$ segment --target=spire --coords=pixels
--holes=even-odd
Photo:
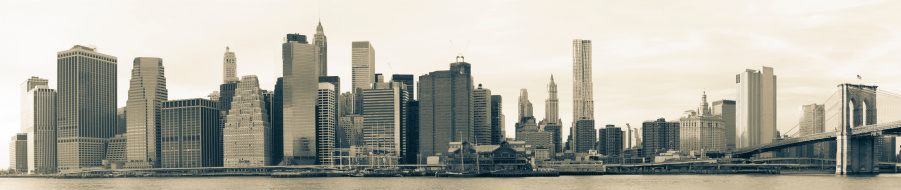
[[[710,115],[710,109],[708,109],[708,105],[706,93],[706,91],[705,89],[702,93],[702,98],[698,113],[698,114],[703,116],[708,115]]]
[[[321,33],[325,32],[323,30],[323,28],[321,24],[321,19],[318,23],[317,30],[316,28],[317,33]]]

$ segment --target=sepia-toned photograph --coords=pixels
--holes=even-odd
[[[0,146],[0,190],[106,189],[454,189],[519,190],[534,189],[816,190],[831,189],[901,189],[901,26],[901,1],[881,0],[633,0],[186,0],[0,0],[0,136],[9,146]]]

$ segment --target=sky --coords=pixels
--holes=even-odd
[[[342,91],[350,91],[351,41],[370,41],[376,52],[376,73],[421,75],[438,70],[446,70],[460,52],[471,65],[475,82],[502,96],[508,137],[513,137],[517,97],[521,88],[527,88],[537,118],[543,119],[548,79],[553,75],[558,87],[565,139],[572,120],[572,39],[592,40],[595,117],[598,128],[610,123],[623,128],[627,123],[636,128],[644,121],[659,118],[676,121],[685,110],[696,109],[705,90],[709,101],[736,98],[735,75],[747,69],[759,69],[763,66],[773,67],[777,80],[777,128],[784,132],[798,124],[801,105],[824,102],[840,83],[851,82],[878,85],[881,90],[901,93],[901,52],[901,2],[876,0],[842,1],[818,0],[742,0],[728,1],[706,0],[664,1],[647,0],[625,1],[602,0],[582,1],[496,1],[474,0],[450,1],[204,1],[0,1],[0,100],[0,120],[0,137],[7,139],[19,131],[19,85],[32,75],[49,79],[51,88],[56,88],[55,53],[79,45],[96,46],[98,52],[118,57],[118,106],[125,106],[133,58],[138,57],[158,57],[163,59],[170,99],[199,98],[217,90],[222,80],[222,58],[226,45],[237,54],[237,75],[258,75],[263,89],[273,89],[275,79],[281,75],[280,45],[287,33],[306,34],[311,42],[318,21],[322,22],[328,41],[328,74],[342,77]],[[9,146],[0,146],[0,168],[8,168]]]

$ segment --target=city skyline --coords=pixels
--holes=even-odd
[[[495,13],[482,13],[470,18],[448,18],[438,13],[422,14],[448,25],[429,24],[425,29],[410,27],[420,19],[403,20],[397,17],[411,12],[376,14],[375,19],[392,19],[390,26],[370,25],[356,26],[376,28],[372,33],[355,34],[351,27],[357,23],[342,17],[337,4],[322,3],[322,24],[332,38],[331,75],[340,76],[346,84],[350,82],[351,41],[368,40],[378,49],[375,73],[421,75],[446,68],[458,51],[466,51],[467,62],[472,63],[474,84],[483,83],[495,93],[513,99],[520,88],[544,92],[548,74],[558,75],[561,118],[571,118],[572,87],[571,66],[571,39],[584,39],[593,41],[593,73],[596,129],[608,124],[622,126],[660,117],[675,119],[687,107],[696,105],[697,94],[705,88],[711,100],[735,99],[734,73],[770,65],[779,76],[777,130],[787,130],[797,123],[801,105],[823,102],[835,89],[835,85],[842,82],[858,82],[854,75],[861,75],[865,84],[877,85],[889,91],[901,91],[901,84],[889,72],[898,69],[891,61],[900,58],[890,53],[900,44],[890,37],[896,24],[853,24],[854,18],[843,17],[843,13],[873,10],[878,13],[900,5],[875,4],[850,6],[829,3],[804,10],[785,10],[761,5],[738,8],[726,5],[712,5],[697,13],[724,13],[735,8],[742,14],[763,15],[757,9],[779,13],[771,18],[735,19],[746,26],[772,21],[785,22],[766,26],[771,29],[741,33],[742,27],[721,26],[720,20],[695,17],[679,22],[695,21],[711,29],[688,29],[660,24],[661,32],[645,32],[630,36],[626,31],[648,27],[667,13],[651,13],[630,21],[640,26],[628,26],[620,19],[606,27],[623,28],[612,32],[600,32],[595,28],[563,27],[559,30],[538,30],[524,25],[521,11],[536,10],[535,6],[514,6]],[[285,33],[298,33],[312,37],[319,18],[314,11],[298,12],[279,9],[272,4],[277,13],[256,19],[275,19],[282,15],[290,25],[242,32],[258,32],[251,35],[216,28],[254,26],[253,18],[199,30],[179,23],[164,23],[162,19],[140,17],[138,12],[121,19],[110,19],[96,28],[65,34],[44,31],[49,29],[27,24],[61,17],[75,12],[62,11],[44,16],[4,10],[1,18],[10,18],[14,15],[33,15],[34,19],[10,21],[13,27],[21,27],[28,31],[41,31],[32,34],[4,31],[1,39],[13,45],[4,46],[0,60],[8,68],[15,68],[15,72],[5,71],[1,88],[10,90],[2,96],[13,100],[19,98],[16,86],[32,75],[49,79],[51,89],[58,84],[52,58],[52,54],[78,44],[95,44],[99,52],[127,60],[137,57],[152,56],[165,59],[171,100],[202,97],[217,89],[221,80],[221,48],[228,45],[242,56],[237,68],[238,77],[250,74],[259,75],[262,89],[271,90],[280,69],[279,44]],[[843,50],[820,49],[812,38],[788,39],[800,35],[785,31],[796,27],[828,31],[815,38],[835,37],[846,42]],[[13,101],[2,102],[0,123],[10,126],[0,130],[0,135],[13,136],[19,125],[19,105]],[[131,68],[128,63],[117,66],[117,106],[125,105]],[[539,14],[537,21],[569,20],[577,24],[579,14],[557,16]],[[605,19],[624,13],[611,10],[610,14],[588,15],[593,19]],[[139,21],[127,29],[114,29],[116,23]],[[507,136],[512,137],[514,119],[506,118]],[[506,113],[515,113],[514,101],[510,101],[503,107]],[[54,27],[72,27],[63,20],[48,23]],[[686,4],[671,4],[682,13],[691,6]],[[206,30],[213,30],[224,36],[203,37]],[[545,93],[534,93],[530,101],[546,99]],[[563,137],[567,136],[572,121],[564,121]],[[216,14],[203,20],[222,22],[231,17],[215,18]],[[350,6],[348,12],[368,6],[362,3]],[[89,14],[111,14],[121,10],[112,9]],[[176,8],[172,17],[191,13]],[[519,47],[512,41],[527,41],[532,45]],[[397,34],[398,27],[418,35]],[[837,30],[850,24],[863,29]],[[474,12],[495,6],[470,7]],[[545,106],[535,106],[534,112],[542,113]],[[523,57],[509,60],[508,52]],[[204,68],[209,69],[198,77],[195,72]],[[547,8],[560,12],[564,5]],[[119,38],[140,36],[134,41]],[[34,39],[27,43],[17,38]],[[451,35],[444,36],[433,34],[438,32]],[[453,39],[454,48],[446,41]],[[560,27],[566,24],[547,23]],[[10,151],[2,148],[3,156]],[[625,4],[620,6],[644,6]]]

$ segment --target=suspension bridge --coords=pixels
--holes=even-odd
[[[893,137],[901,134],[901,95],[877,89],[877,86],[845,83],[838,85],[838,89],[822,103],[824,110],[822,114],[811,120],[798,122],[799,124],[787,131],[785,137],[777,139],[770,143],[740,148],[732,152],[732,157],[747,158],[763,153],[822,142],[835,142],[836,174],[879,174],[880,159],[886,155],[894,156],[896,152],[888,152],[879,147],[886,146],[895,146],[895,144],[887,145],[884,137]],[[819,123],[823,128],[816,132],[812,133],[808,130],[804,135],[799,128],[803,122],[814,122],[806,125],[815,125]]]

